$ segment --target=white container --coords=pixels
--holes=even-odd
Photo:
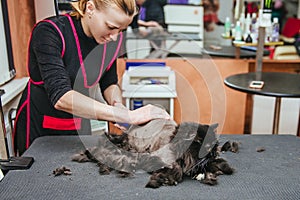
[[[236,22],[235,33],[235,41],[241,41],[242,39],[242,34],[241,25],[240,21],[238,21]]]
[[[280,28],[278,18],[274,17],[276,18],[273,18],[272,29],[272,37],[271,41],[274,42],[278,42],[279,40],[279,36],[280,36],[279,32]]]
[[[245,18],[244,30],[243,35],[244,33],[244,38],[245,40],[248,35],[250,31],[251,25],[252,20],[251,19],[250,13],[248,13],[246,19]]]
[[[253,43],[257,43],[258,39],[258,27],[259,29],[258,24],[259,26],[258,22],[257,15],[258,14],[254,13],[252,15],[251,29],[251,33],[252,41]]]
[[[228,17],[226,17],[226,19],[224,27],[224,36],[226,37],[230,37],[231,23],[230,18]]]

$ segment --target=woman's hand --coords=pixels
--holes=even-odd
[[[115,123],[114,126],[123,131],[126,131],[129,126],[129,124],[125,123]],[[128,110],[128,108],[124,106],[121,102],[116,102],[112,105],[115,107],[118,107],[119,108]]]
[[[147,22],[142,20],[138,20],[138,22],[139,26],[146,27],[159,27],[160,25],[158,22],[154,21],[147,21]]]
[[[133,110],[129,112],[129,123],[132,124],[136,124],[136,125],[145,123],[150,121],[150,120],[162,118],[163,119],[170,119],[170,115],[163,109],[156,106],[151,105],[147,105],[145,106],[144,106],[135,110]]]
[[[89,97],[83,95],[78,92],[71,90],[63,95],[54,106],[58,110],[64,111],[77,116],[90,119],[103,120],[121,123],[134,124],[136,125],[145,123],[151,120],[160,118],[165,119],[170,119],[169,114],[164,110],[156,106],[152,105],[148,105],[135,110],[130,110],[120,103],[112,103],[115,105],[110,105],[104,104],[93,99]]]
[[[134,125],[143,124],[152,120],[160,118],[169,120],[170,118],[169,114],[163,109],[159,107],[152,105],[147,105],[132,111],[128,110],[122,103],[116,103],[115,102],[114,107],[116,107],[127,110],[128,114],[128,116],[127,123],[115,123],[114,126],[122,130],[122,131],[126,131],[130,124],[136,124]]]
[[[128,108],[124,106],[121,102],[116,102],[112,105],[119,108],[128,109]]]
[[[146,21],[146,26],[149,27],[159,27],[160,25],[158,22],[154,21],[148,21],[147,23]]]

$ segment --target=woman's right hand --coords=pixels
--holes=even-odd
[[[147,22],[146,23],[147,27],[159,27],[160,25],[158,22],[154,21],[149,21]]]
[[[130,111],[129,114],[129,122],[130,124],[134,124],[136,125],[145,123],[151,121],[149,120],[157,119],[162,118],[160,119],[165,119],[169,120],[170,119],[170,115],[163,109],[159,107],[150,104],[145,106],[144,106],[135,110]]]

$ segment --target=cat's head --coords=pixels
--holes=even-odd
[[[197,131],[197,133],[190,147],[190,151],[191,149],[194,155],[192,156],[199,159],[200,159],[204,157],[213,150],[213,149],[216,145],[218,141],[216,130],[218,126],[218,124],[214,124],[208,125],[199,124]]]

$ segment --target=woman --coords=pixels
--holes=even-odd
[[[80,0],[75,4],[73,13],[41,20],[34,28],[30,40],[28,54],[28,71],[30,78],[21,98],[18,108],[14,137],[14,143],[16,151],[21,155],[37,137],[48,135],[74,135],[79,133],[86,134],[91,133],[89,119],[104,120],[123,123],[138,124],[144,123],[156,118],[169,118],[168,114],[160,108],[149,105],[131,112],[122,105],[121,91],[117,84],[116,59],[122,40],[122,30],[127,28],[137,11],[135,0]],[[104,98],[108,104],[101,103],[89,97],[89,89],[99,83]]]
[[[164,28],[167,28],[165,22],[164,10],[164,6],[167,4],[167,0],[143,0],[143,4],[141,5],[146,9],[144,18],[145,22],[156,22],[161,26]]]
[[[154,38],[156,33],[158,35],[163,35],[165,30],[166,28],[167,30],[167,25],[165,24],[164,7],[167,3],[167,0],[137,0],[137,4],[142,6],[143,12],[140,13],[140,18],[137,23],[139,27],[147,27],[147,31],[140,31],[139,33],[143,36],[145,37],[152,34]],[[152,52],[157,48],[163,48],[163,44],[161,44],[166,42],[159,39],[157,40],[153,40],[149,43],[151,47],[150,52]]]

